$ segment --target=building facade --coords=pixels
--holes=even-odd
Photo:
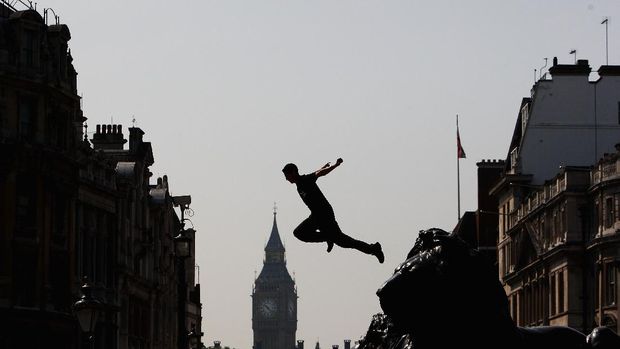
[[[598,70],[599,78],[595,81],[588,80],[591,70],[586,61],[580,60],[574,65],[559,65],[556,58],[550,72],[553,79],[542,79],[534,85],[531,97],[522,100],[503,175],[490,192],[498,200],[498,263],[499,275],[510,302],[511,315],[519,326],[556,325],[569,326],[586,332],[602,324],[618,331],[618,309],[617,305],[620,246],[619,196],[618,153],[615,147],[620,139],[620,66],[603,66]]]
[[[70,306],[81,297],[80,288],[85,276],[93,286],[93,294],[104,306],[96,328],[94,348],[170,348],[177,344],[177,299],[186,299],[188,332],[192,323],[200,330],[199,285],[195,284],[193,256],[185,260],[188,280],[187,295],[178,293],[179,268],[174,259],[173,238],[184,226],[175,211],[166,176],[151,184],[149,167],[154,163],[151,145],[143,140],[144,131],[130,127],[128,148],[120,125],[99,125],[91,141],[86,138],[85,122],[77,90],[77,75],[68,46],[71,35],[67,26],[60,24],[48,25],[45,19],[34,9],[19,11],[4,2],[0,7],[0,328],[0,348],[86,348],[86,336],[81,332]]]
[[[252,296],[252,321],[254,349],[294,349],[296,345],[297,313],[297,292],[295,284],[286,267],[285,249],[281,241],[277,227],[276,216],[274,211],[273,227],[267,244],[265,248],[265,257],[262,270],[255,281]]]

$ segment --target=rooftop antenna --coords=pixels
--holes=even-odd
[[[606,17],[605,18],[601,23],[601,24],[605,24],[605,36],[606,54],[606,65],[609,65],[608,56],[608,25],[609,19],[610,18]]]
[[[544,66],[541,67],[539,73],[541,80],[543,76],[542,77],[542,72],[545,67],[546,69],[546,67],[548,63],[548,58],[545,57],[544,59],[545,63]]]
[[[571,49],[571,52],[570,50],[569,54],[573,54],[574,56],[574,62],[576,65],[577,61],[576,56],[577,50],[575,49]]]
[[[534,69],[534,83],[536,83],[537,79],[537,69]]]
[[[132,115],[132,123],[134,129],[136,126],[136,120],[135,115]]]
[[[47,26],[48,24],[48,11],[51,11],[54,15],[56,18],[56,22],[58,21],[57,18],[57,17],[53,9],[51,8],[44,8],[44,21]],[[56,24],[58,24],[57,22]]]

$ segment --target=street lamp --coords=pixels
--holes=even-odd
[[[174,237],[174,241],[175,253],[176,257],[184,259],[185,258],[190,257],[191,253],[190,244],[192,239],[186,235],[185,236],[185,231],[194,231],[191,228],[186,230],[181,230],[178,235]]]
[[[83,280],[84,283],[81,288],[82,294],[81,298],[73,304],[72,309],[76,317],[83,332],[89,335],[88,336],[91,346],[94,345],[94,336],[95,328],[102,306],[101,302],[92,297],[92,287],[85,276]]]

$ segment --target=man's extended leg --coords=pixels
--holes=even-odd
[[[363,241],[355,239],[343,233],[340,228],[337,222],[334,219],[333,222],[327,222],[321,225],[321,229],[328,234],[330,240],[337,245],[343,248],[352,248],[360,251],[366,254],[374,255],[378,259],[380,263],[384,263],[384,255],[380,243],[369,244]]]

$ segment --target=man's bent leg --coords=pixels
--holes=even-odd
[[[317,232],[318,226],[313,216],[311,215],[303,221],[294,229],[293,233],[295,237],[302,241],[307,242],[326,242],[325,233],[321,232]]]

